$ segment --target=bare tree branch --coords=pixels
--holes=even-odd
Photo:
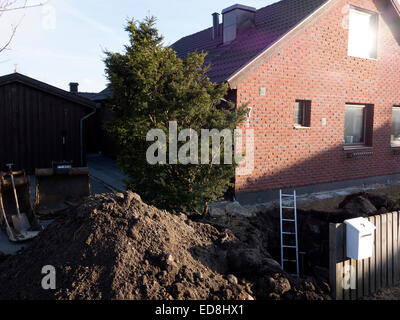
[[[0,53],[8,48],[8,47],[12,41],[15,36],[17,29],[19,25],[20,24],[13,26],[11,26],[12,31],[8,41],[1,47],[0,48]]]
[[[27,5],[27,0],[23,1],[26,2],[22,5],[14,7],[11,6],[17,2],[19,1],[17,0],[15,1],[5,1],[3,2],[7,2],[12,4],[8,7],[2,7],[1,2],[0,5],[0,13],[3,13],[9,11],[13,11],[26,9],[38,7],[45,5],[48,1],[43,2],[38,4],[32,5]]]
[[[12,11],[23,10],[38,7],[45,5],[48,1],[45,1],[38,4],[32,5],[28,5],[28,0],[0,0],[0,19],[4,13]],[[15,36],[18,28],[22,21],[24,17],[22,17],[22,19],[15,25],[11,25],[10,37],[9,38],[6,42],[6,43],[0,46],[0,53],[1,53],[7,49],[11,43]]]

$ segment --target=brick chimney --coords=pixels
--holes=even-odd
[[[252,26],[254,25],[255,21],[256,8],[242,5],[236,4],[227,8],[222,11],[223,19],[223,40],[224,44],[229,43],[236,39],[237,33],[240,28]]]
[[[70,88],[70,92],[74,94],[78,94],[78,91],[79,83],[71,83],[69,84]]]

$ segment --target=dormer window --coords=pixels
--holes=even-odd
[[[370,12],[365,11],[361,9],[351,8],[349,15],[349,38],[348,55],[355,57],[369,59],[377,59],[377,45],[378,23],[378,15]]]

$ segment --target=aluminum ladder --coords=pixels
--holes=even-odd
[[[293,192],[293,195],[285,194],[280,189],[280,226],[281,248],[281,266],[284,271],[285,267],[289,263],[296,264],[296,274],[292,274],[292,276],[299,278],[300,273],[299,270],[299,258],[298,237],[297,214],[297,198],[296,191]],[[295,260],[285,258],[285,253],[290,250],[295,250]],[[284,217],[283,209],[293,210],[294,214],[294,218],[288,217]],[[285,237],[295,237],[295,246],[292,242],[290,245],[286,244]],[[294,232],[290,231],[285,231],[285,224],[294,224]],[[293,202],[293,206],[284,205],[283,200],[285,199],[291,199]]]

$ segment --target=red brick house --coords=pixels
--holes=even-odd
[[[368,184],[400,181],[400,0],[283,0],[272,5],[259,9],[238,5],[222,10],[223,22],[219,23],[219,14],[213,14],[213,27],[177,41],[173,46],[181,57],[192,51],[208,51],[206,62],[211,65],[209,76],[215,82],[228,82],[236,104],[249,102],[252,109],[249,121],[251,129],[255,129],[255,170],[250,176],[236,176],[236,197],[242,203],[266,202],[276,197],[278,189],[296,188],[300,194]]]

